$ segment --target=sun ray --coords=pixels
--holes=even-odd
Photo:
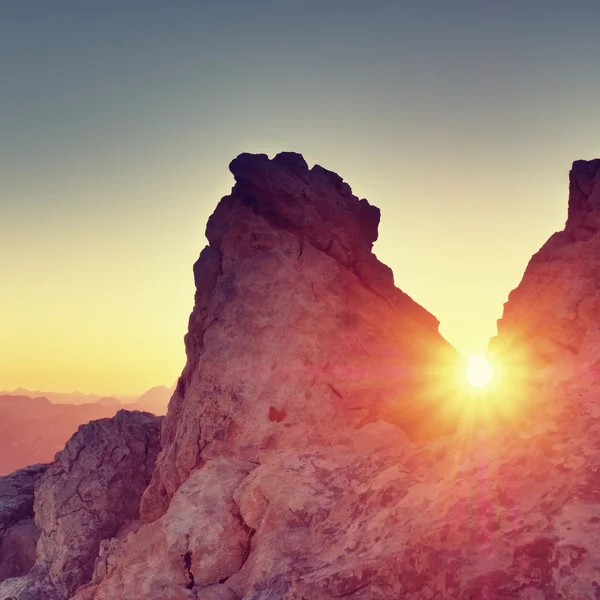
[[[472,355],[467,358],[466,376],[469,383],[476,387],[481,388],[488,384],[491,380],[493,375],[493,370],[491,365],[484,355]]]

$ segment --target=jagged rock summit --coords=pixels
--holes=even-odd
[[[350,186],[336,174],[317,165],[309,169],[301,155],[285,151],[271,160],[265,155],[240,154],[229,166],[236,182],[231,194],[221,200],[207,224],[206,235],[209,243],[194,266],[196,293],[186,341],[187,363],[173,395],[163,429],[163,447],[153,481],[142,502],[142,519],[152,521],[164,514],[171,498],[190,473],[212,458],[223,455],[256,461],[260,450],[296,448],[331,444],[339,433],[382,419],[401,424],[411,437],[437,436],[449,422],[439,418],[440,381],[448,382],[447,372],[457,361],[457,353],[438,333],[438,320],[394,286],[393,273],[372,254],[380,217],[379,209],[353,195]]]

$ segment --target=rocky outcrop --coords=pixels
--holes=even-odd
[[[149,600],[174,600],[178,598],[195,598],[198,590],[224,582],[241,568],[248,555],[252,531],[243,522],[233,498],[234,491],[245,476],[257,465],[228,458],[221,457],[210,461],[200,470],[194,472],[175,494],[166,514],[155,522],[142,526],[139,531],[128,538],[108,575],[96,587],[91,586],[81,591],[74,599],[112,600],[118,598],[143,598]]]
[[[229,167],[237,181],[230,196],[223,198],[208,222],[206,233],[209,242],[194,267],[196,294],[186,339],[187,362],[169,406],[162,434],[163,449],[151,485],[143,499],[142,516],[149,523],[164,514],[173,495],[193,470],[221,454],[244,460],[255,460],[261,450],[298,448],[335,443],[336,433],[382,419],[399,424],[412,438],[434,437],[454,428],[448,413],[442,417],[441,399],[454,372],[458,355],[439,334],[437,320],[394,285],[392,272],[372,254],[380,216],[378,209],[352,195],[350,187],[337,175],[317,165],[310,169],[299,154],[281,153],[271,160],[265,155],[240,154]]]
[[[149,481],[160,446],[160,433],[161,419],[147,413],[120,411],[115,417],[92,422],[80,428],[40,479],[36,488],[34,504],[36,523],[41,530],[35,565],[21,585],[19,600],[65,600],[71,597],[79,587],[91,580],[102,540],[117,537],[138,519],[140,498]],[[6,599],[5,590],[0,586],[0,598]]]
[[[46,470],[49,465],[35,465],[0,478],[0,583],[8,578],[21,576],[27,574],[35,562],[35,549],[40,533],[34,522],[34,487],[36,482]]]
[[[498,335],[489,346],[501,362],[507,362],[516,369],[522,364],[528,373],[533,369],[550,366],[551,371],[563,370],[563,377],[579,377],[591,381],[597,379],[600,353],[600,158],[590,161],[574,161],[570,174],[568,216],[564,230],[554,234],[532,258],[518,287],[511,292],[502,317],[498,324]]]
[[[429,316],[392,286],[369,249],[374,239],[370,208],[351,196],[340,179],[317,168],[310,170],[296,154],[274,158],[242,156],[231,165],[237,185],[211,218],[207,231],[210,244],[195,267],[197,294],[186,343],[189,358],[163,425],[164,448],[143,504],[147,523],[127,539],[107,576],[78,600],[130,599],[327,600],[343,597],[370,600],[595,599],[600,588],[600,486],[596,480],[600,464],[599,387],[552,381],[525,399],[495,394],[453,398],[468,425],[452,435],[423,442],[418,427],[428,420],[455,423],[448,407],[424,375],[445,351]],[[331,231],[319,229],[317,222],[331,220]],[[431,395],[421,405],[423,388]],[[404,394],[412,391],[412,407]]]

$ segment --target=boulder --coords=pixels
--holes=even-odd
[[[119,411],[115,417],[93,421],[81,427],[41,477],[36,487],[34,503],[35,521],[41,532],[37,547],[36,562],[26,579],[18,600],[68,600],[80,586],[91,581],[102,541],[118,536],[139,518],[139,505],[141,496],[149,481],[160,446],[160,429],[162,419],[148,413]]]

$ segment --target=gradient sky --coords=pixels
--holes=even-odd
[[[598,73],[600,5],[599,1],[427,1],[329,0],[294,2],[107,1],[103,2],[14,0],[0,3],[0,390],[18,387],[104,393],[138,393],[155,384],[173,384],[184,364],[183,338],[193,301],[192,265],[203,246],[205,221],[233,183],[227,163],[242,151],[273,153],[291,149],[345,177],[356,193],[383,209],[376,254],[394,269],[396,284],[439,318],[443,335],[463,353],[484,351],[509,292],[519,282],[529,257],[566,219],[567,176],[572,160],[600,156],[600,80]]]

